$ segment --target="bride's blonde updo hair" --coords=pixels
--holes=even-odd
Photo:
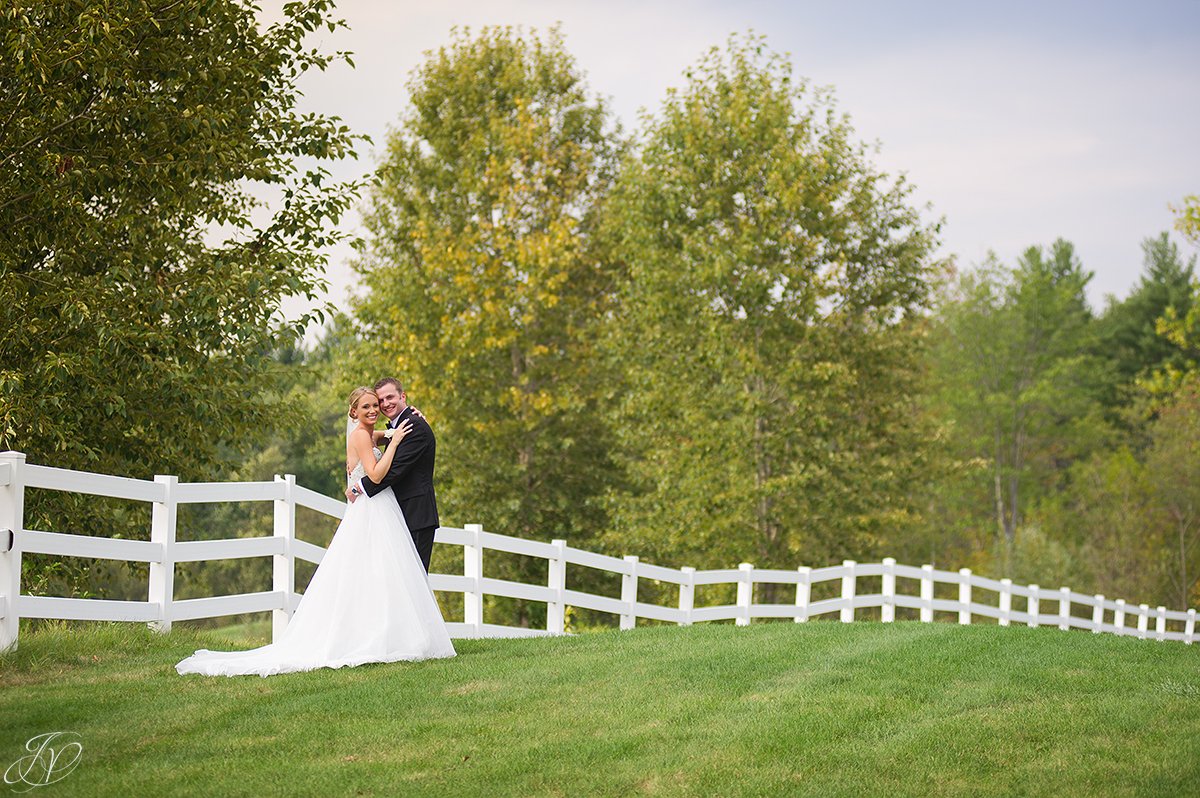
[[[349,406],[348,411],[348,417],[357,420],[355,409],[358,402],[364,395],[369,394],[377,396],[376,390],[365,386],[361,386],[354,389],[350,394],[348,402]]]

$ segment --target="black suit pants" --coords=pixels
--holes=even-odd
[[[411,529],[410,532],[420,558],[426,572],[429,572],[432,548],[437,527],[433,526],[419,529]]]

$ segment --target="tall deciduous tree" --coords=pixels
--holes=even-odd
[[[643,150],[627,161],[614,196],[606,206],[606,241],[625,274],[607,341],[626,378],[620,398],[621,456],[634,488],[614,495],[614,539],[635,550],[705,567],[751,559],[762,565],[785,566],[867,554],[907,519],[906,485],[922,457],[911,400],[918,377],[919,328],[913,316],[927,303],[934,232],[909,203],[909,186],[877,172],[829,96],[794,78],[786,58],[768,52],[759,40],[733,40],[725,51],[714,49],[687,73],[684,89],[671,92],[647,126]]]
[[[950,430],[950,444],[964,461],[975,461],[982,467],[963,470],[963,489],[973,493],[980,523],[987,505],[1004,569],[1010,564],[1017,533],[1032,502],[1062,485],[1070,465],[1105,441],[1098,397],[1103,383],[1099,361],[1088,353],[1092,332],[1092,317],[1084,292],[1091,275],[1082,268],[1070,244],[1059,239],[1047,254],[1041,247],[1028,248],[1011,271],[993,260],[962,277],[941,308],[934,335],[933,366],[942,408]],[[989,496],[985,503],[981,491],[986,484]]]
[[[1200,575],[1200,500],[1200,380],[1193,378],[1184,381],[1169,399],[1160,406],[1150,432],[1151,444],[1146,453],[1146,472],[1152,484],[1157,508],[1162,517],[1163,559],[1165,582],[1173,588],[1167,595],[1179,606],[1187,606],[1198,598],[1196,588]]]
[[[5,2],[0,16],[0,448],[23,450],[32,462],[144,477],[160,472],[201,479],[268,437],[288,405],[275,379],[283,368],[271,354],[305,328],[307,317],[285,322],[278,311],[284,297],[314,297],[321,285],[322,249],[335,238],[330,231],[355,197],[355,185],[330,185],[320,163],[349,154],[355,138],[336,119],[299,112],[297,80],[307,69],[324,67],[335,57],[310,51],[303,39],[318,28],[337,28],[328,0],[289,3],[280,22],[263,28],[250,0],[116,0],[104,2]],[[30,527],[114,535],[147,534],[149,519],[129,508],[33,492],[26,507]],[[25,567],[32,586],[61,571],[77,586],[87,586],[78,571],[29,557]],[[279,199],[260,203],[265,191]]]
[[[481,521],[487,528],[528,538],[590,537],[604,524],[597,498],[612,480],[602,397],[604,376],[594,352],[593,327],[609,306],[611,277],[590,251],[592,209],[610,184],[618,152],[605,105],[589,94],[582,75],[555,29],[544,36],[503,28],[487,28],[475,35],[460,29],[451,44],[430,54],[409,83],[411,107],[390,137],[377,188],[365,213],[370,242],[358,268],[367,289],[356,310],[371,345],[431,419],[439,440],[439,500],[447,522]]]
[[[308,317],[285,323],[278,313],[283,297],[314,296],[321,283],[322,247],[331,242],[333,225],[353,199],[353,186],[327,186],[323,169],[301,170],[299,159],[337,159],[349,153],[354,138],[337,120],[298,112],[296,80],[307,68],[323,68],[333,58],[306,50],[304,36],[321,26],[337,27],[326,0],[289,4],[282,21],[263,30],[251,3],[238,1],[16,3],[0,9],[0,361],[0,447],[24,450],[36,462],[147,476],[156,470],[198,476],[223,459],[223,446],[261,441],[280,406],[258,389],[271,387],[272,350],[305,327]],[[262,222],[254,186],[266,184],[283,192]]]

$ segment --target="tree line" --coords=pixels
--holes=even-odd
[[[1091,276],[1066,240],[1031,247],[1012,265],[991,259],[966,270],[936,256],[939,224],[925,221],[906,180],[880,172],[830,92],[812,87],[758,37],[736,37],[704,54],[632,134],[622,130],[556,31],[458,30],[411,75],[408,99],[371,184],[333,185],[297,166],[302,156],[345,157],[356,139],[338,120],[294,113],[296,75],[329,62],[303,48],[304,33],[336,22],[327,3],[308,2],[266,35],[248,23],[244,5],[230,2],[207,51],[189,39],[189,58],[212,58],[208,84],[168,56],[145,64],[152,13],[100,28],[73,53],[103,46],[112,74],[94,65],[61,75],[76,113],[5,140],[3,155],[31,176],[4,186],[0,213],[33,215],[6,240],[2,280],[6,312],[23,301],[27,324],[4,343],[0,435],[35,461],[142,476],[157,472],[225,479],[291,471],[303,485],[340,495],[344,395],[384,373],[398,377],[439,435],[438,491],[444,522],[626,554],[671,565],[784,567],[889,556],[1179,606],[1194,603],[1200,566],[1200,421],[1195,260],[1164,234],[1146,239],[1142,279],[1129,296],[1093,310],[1084,293]],[[304,323],[279,321],[279,299],[316,290],[325,232],[359,195],[366,231],[355,265],[362,290],[330,318],[315,346],[299,344]],[[98,131],[160,150],[140,157],[150,176],[129,187],[92,152]],[[118,575],[34,562],[45,585],[111,592]],[[16,54],[57,21],[49,9],[6,17],[5,49]],[[285,184],[283,208],[267,228],[253,223],[245,186],[253,180]],[[198,592],[265,576],[240,563],[191,576]],[[193,525],[251,534],[266,520],[211,510]],[[4,59],[9,80],[31,85],[45,58]],[[488,575],[537,579],[534,563],[496,557]],[[536,623],[537,608],[496,598],[489,614]],[[170,68],[174,88],[134,91],[133,76]],[[121,507],[99,513],[115,534],[145,534]],[[1195,197],[1178,209],[1179,231],[1200,245]],[[226,53],[231,30],[272,57]],[[222,246],[196,244],[215,222],[236,229]],[[25,97],[13,117],[38,124],[43,108]],[[125,135],[152,120],[179,139]],[[70,212],[95,230],[44,224]],[[144,249],[112,248],[108,235],[124,235]],[[452,552],[435,552],[435,568],[453,570]],[[80,316],[52,334],[63,306]],[[61,507],[31,503],[49,524]],[[171,31],[151,37],[172,54]],[[195,105],[212,118],[194,129]]]

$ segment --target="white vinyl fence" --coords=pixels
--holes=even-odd
[[[273,611],[273,634],[282,632],[301,597],[295,590],[295,560],[319,563],[325,550],[295,537],[296,507],[306,507],[336,519],[343,517],[346,504],[297,485],[292,475],[276,476],[273,482],[225,483],[180,483],[175,476],[157,476],[152,482],[27,464],[23,453],[0,452],[0,652],[17,643],[19,617],[144,622],[166,632],[174,621]],[[857,610],[878,609],[882,622],[894,622],[897,607],[914,609],[921,621],[932,622],[936,613],[953,613],[961,625],[980,617],[994,619],[1001,625],[1053,626],[1193,643],[1196,614],[1076,593],[1068,588],[1050,589],[975,576],[967,569],[949,571],[898,564],[893,559],[796,570],[757,569],[745,562],[734,569],[698,571],[689,567],[676,569],[640,562],[636,556],[612,557],[570,547],[562,540],[538,542],[491,533],[469,523],[464,529],[442,527],[436,535],[439,546],[463,546],[464,574],[430,574],[433,590],[464,595],[464,620],[447,624],[453,637],[489,637],[557,634],[564,631],[567,606],[618,615],[620,629],[632,629],[639,618],[679,624],[727,620],[746,626],[755,618],[791,619],[798,623],[836,612],[842,622],[853,622]],[[149,563],[147,601],[127,601],[21,595],[21,557],[23,552]],[[23,525],[24,490],[44,489],[152,503],[150,541],[113,539],[26,529]],[[177,509],[180,504],[267,501],[274,504],[274,534],[270,537],[181,542],[176,540]],[[271,591],[182,600],[172,597],[175,563],[272,556],[273,582]],[[514,628],[483,622],[484,595],[516,598],[547,604],[547,629]],[[487,550],[544,559],[548,565],[547,584],[526,584],[483,576],[483,560]],[[586,568],[621,576],[619,598],[567,589],[568,568]],[[677,586],[678,603],[667,606],[637,600],[640,579]],[[696,587],[736,584],[736,604],[695,606]],[[786,603],[755,603],[755,585],[776,584],[775,595],[795,596]],[[935,586],[957,585],[957,598],[937,598]],[[814,600],[814,588],[833,597]]]

